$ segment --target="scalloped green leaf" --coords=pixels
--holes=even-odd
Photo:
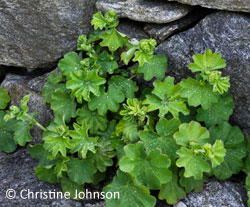
[[[182,80],[180,83],[182,88],[180,91],[180,93],[181,97],[186,98],[187,98],[188,104],[191,106],[197,107],[197,106],[201,105],[204,110],[205,110],[212,106],[212,104],[218,102],[219,96],[219,94],[214,92],[213,91],[212,86],[209,85],[209,84],[202,81],[201,82],[193,79],[191,78],[187,78],[189,79]]]
[[[75,101],[71,97],[68,90],[65,88],[62,88],[58,89],[52,94],[50,104],[55,116],[64,116],[66,122],[70,121],[70,119],[76,116],[76,107],[77,105]]]
[[[203,173],[209,173],[210,171],[210,166],[208,162],[204,160],[202,156],[200,154],[196,154],[191,150],[185,147],[181,147],[176,153],[179,155],[179,159],[176,161],[176,165],[179,167],[184,167],[185,169],[184,175],[187,179],[188,178],[193,176],[195,180],[196,179],[199,180],[203,178]]]
[[[214,175],[219,179],[225,179],[230,178],[233,174],[237,174],[242,168],[244,164],[242,160],[247,154],[246,148],[246,144],[244,138],[244,136],[239,127],[236,126],[232,127],[226,122],[223,123],[216,127],[211,127],[209,130],[211,139],[211,143],[213,143],[217,140],[222,140],[224,143],[224,147],[226,150],[226,154],[224,158],[224,162],[215,168],[214,169]]]
[[[164,118],[160,119],[156,126],[157,134],[153,132],[144,130],[139,132],[139,136],[141,140],[145,143],[146,150],[149,151],[155,149],[161,149],[162,153],[168,155],[172,162],[174,162],[177,157],[176,151],[180,148],[176,143],[175,138],[174,140],[173,135],[178,129],[179,124],[180,126],[180,122],[178,119],[174,119],[168,120]]]
[[[220,97],[217,103],[214,103],[211,107],[206,110],[200,108],[197,110],[198,114],[196,115],[196,119],[199,121],[204,121],[207,127],[210,127],[214,125],[219,124],[225,121],[228,121],[230,116],[233,112],[234,108],[234,105],[232,97],[229,95],[227,94]]]
[[[8,104],[10,101],[10,95],[9,97],[8,93],[4,88],[0,87],[0,109],[5,109]]]
[[[160,186],[170,181],[172,177],[171,170],[170,172],[168,168],[171,162],[167,155],[161,154],[161,150],[157,149],[149,151],[150,152],[145,152],[144,148],[144,144],[141,142],[139,142],[135,145],[129,144],[124,147],[125,155],[119,162],[120,169],[125,172],[127,172],[134,176],[136,183],[146,186],[150,189],[160,189]]]
[[[152,207],[156,205],[156,199],[155,197],[150,195],[150,191],[145,187],[144,186],[135,184],[132,178],[132,177],[125,173],[118,170],[116,175],[113,180],[111,184],[107,185],[103,190],[105,192],[110,192],[115,193],[119,192],[119,197],[118,197],[111,199],[105,199],[107,207],[129,207],[133,206],[144,207]]]
[[[71,157],[69,161],[67,163],[68,171],[68,175],[70,179],[80,185],[85,183],[89,183],[93,182],[94,176],[97,170],[92,160],[79,160],[81,159]]]
[[[32,122],[28,118],[24,121],[21,121],[17,122],[16,129],[15,127],[14,140],[21,146],[25,146],[27,142],[31,142],[32,141],[32,137],[30,133],[30,131],[33,127],[34,126]]]
[[[192,177],[186,178],[184,175],[184,170],[181,170],[180,175],[180,185],[186,189],[184,190],[188,193],[192,191],[193,189],[195,193],[196,192],[200,192],[203,188],[204,183],[208,181],[208,178],[204,175],[202,179],[201,180],[197,180]]]
[[[147,81],[151,80],[154,76],[155,77],[159,80],[163,80],[165,76],[165,73],[167,69],[167,59],[165,55],[154,55],[152,58],[150,63],[146,63],[141,66],[138,67],[138,72],[144,74],[144,79]]]
[[[97,109],[98,113],[101,115],[105,115],[107,112],[109,110],[113,112],[117,112],[119,108],[119,103],[123,102],[125,98],[124,94],[122,93],[121,88],[119,88],[115,87],[112,83],[112,85],[110,85],[107,92],[102,91],[102,93],[98,96],[92,97],[90,101],[88,104],[89,109],[93,111]]]
[[[121,48],[125,46],[127,41],[128,41],[128,37],[119,32],[115,29],[111,29],[104,32],[106,33],[100,34],[100,38],[102,39],[102,43],[101,41],[100,46],[104,47],[108,47],[111,52],[113,52],[117,50],[119,48]]]
[[[110,85],[114,84],[117,88],[121,88],[121,89],[126,97],[127,98],[134,98],[135,96],[135,92],[139,91],[138,90],[138,88],[135,82],[127,78],[117,75],[114,76],[113,75],[109,81],[109,85]]]
[[[117,63],[114,59],[112,55],[110,55],[107,51],[103,51],[101,54],[100,53],[98,57],[97,64],[99,64],[101,66],[101,70],[106,74],[106,73],[113,74],[115,69],[119,68]]]
[[[90,126],[90,130],[89,128],[91,134],[95,134],[99,131],[97,130],[105,131],[107,128],[107,123],[108,121],[106,115],[99,115],[97,111],[90,111],[86,105],[85,105],[81,107],[83,108],[78,109],[77,112],[77,121],[80,125],[82,122],[86,122]]]
[[[68,52],[70,53],[65,54],[63,59],[60,60],[58,64],[58,66],[66,77],[68,78],[66,79],[71,79],[71,74],[80,70],[81,68],[81,66],[79,58],[77,54],[78,53],[72,52]]]
[[[90,151],[94,153],[96,153],[96,147],[100,145],[98,141],[98,137],[89,137],[88,133],[89,127],[86,122],[82,122],[81,126],[76,123],[73,124],[74,130],[70,130],[69,132],[69,136],[73,139],[71,139],[71,143],[72,147],[70,149],[70,153],[74,154],[72,153],[78,152],[78,157],[81,158],[85,159],[88,151]]]
[[[73,147],[72,146],[69,135],[69,130],[67,126],[65,124],[62,118],[58,117],[56,117],[54,121],[47,127],[48,130],[44,132],[43,136],[44,144],[44,148],[50,152],[51,152],[52,156],[55,158],[59,152],[63,157],[66,157],[67,153],[67,149],[71,149]]]
[[[179,131],[174,134],[174,139],[175,139],[177,144],[185,147],[186,146],[187,146],[192,142],[202,145],[207,143],[209,140],[209,132],[206,128],[201,126],[200,123],[193,121],[189,122],[191,123],[185,123],[180,125],[179,127]]]
[[[174,169],[172,179],[167,183],[162,185],[158,196],[161,200],[165,199],[166,200],[168,204],[174,204],[178,202],[181,199],[185,197],[186,193],[183,188],[179,185],[178,176],[178,170],[176,169]]]
[[[94,25],[94,28],[95,30],[100,29],[102,30],[107,24],[106,20],[103,16],[101,12],[100,11],[96,13],[93,15],[93,17],[91,23],[91,25]]]
[[[105,172],[107,169],[107,167],[113,166],[113,162],[112,158],[116,155],[116,153],[113,148],[111,143],[110,140],[107,139],[103,137],[104,138],[101,138],[97,141],[101,144],[97,147],[96,153],[91,156],[91,160],[94,160],[95,165],[100,172]]]
[[[17,147],[16,143],[13,138],[17,122],[16,119],[11,119],[6,122],[4,119],[4,117],[6,114],[6,112],[1,110],[0,111],[0,151],[2,151],[8,153],[15,151],[16,147]]]
[[[140,67],[141,66],[142,66],[146,63],[151,63],[153,56],[153,54],[144,52],[145,51],[136,51],[134,55],[133,61],[135,62],[138,61]]]
[[[169,111],[176,119],[179,115],[179,113],[183,113],[185,115],[189,114],[189,111],[186,106],[183,99],[179,97],[178,92],[180,89],[180,84],[174,85],[174,78],[172,77],[168,77],[163,81],[165,82],[158,81],[154,81],[153,86],[154,84],[154,88],[152,92],[153,95],[146,95],[146,100],[143,101],[143,105],[144,104],[148,105],[148,111],[152,111],[159,110],[159,117],[164,117]]]
[[[76,97],[77,101],[80,103],[84,102],[83,101],[83,100],[88,101],[90,101],[90,95],[91,93],[96,96],[100,96],[100,92],[99,87],[104,84],[105,84],[106,80],[103,78],[98,76],[98,72],[96,70],[92,70],[90,71],[85,72],[83,71],[78,71],[78,73],[73,73],[71,74],[72,80],[68,81],[66,84],[66,88],[71,90],[71,94]]]
[[[48,182],[54,184],[58,182],[57,176],[56,176],[54,172],[54,168],[48,168],[41,166],[39,166],[35,168],[35,175],[42,181]]]
[[[42,90],[43,103],[50,103],[51,99],[51,97],[54,92],[55,91],[60,88],[64,88],[64,84],[63,84],[59,82],[64,81],[64,79],[61,72],[52,72],[48,77],[47,81],[44,86]]]
[[[76,193],[77,191],[79,195],[79,192],[84,192],[83,186],[78,184],[75,182],[66,177],[63,177],[61,180],[61,186],[63,193],[68,192],[70,193],[70,198],[73,199],[77,198],[77,196],[79,200],[80,199]]]
[[[203,72],[211,70],[221,69],[225,67],[226,67],[226,65],[225,60],[221,58],[222,56],[221,54],[217,52],[214,53],[209,49],[208,48],[204,54],[195,54],[193,57],[194,63],[189,64],[189,69],[193,71],[191,72],[195,72],[199,71]]]

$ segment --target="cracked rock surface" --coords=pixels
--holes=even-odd
[[[174,2],[167,2],[163,0],[156,0],[158,1],[150,0],[119,0],[121,1],[113,0],[99,0],[96,4],[97,9],[106,12],[111,9],[115,10],[120,18],[128,18],[132,20],[144,22],[157,23],[166,23],[174,21],[183,17],[191,11],[192,7]]]
[[[92,28],[90,22],[93,14],[96,12],[95,5],[96,0],[48,0],[38,1],[16,0],[0,0],[0,65],[25,67],[26,68],[42,68],[54,66],[57,60],[61,58],[64,54],[73,50],[76,46],[76,40],[80,34],[87,34],[90,30]]]

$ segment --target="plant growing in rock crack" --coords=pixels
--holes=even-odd
[[[71,198],[75,197],[75,189],[83,190],[84,184],[89,183],[95,184],[102,183],[107,184],[102,191],[120,193],[120,199],[106,199],[106,205],[126,207],[130,206],[151,207],[156,205],[156,197],[151,195],[152,190],[158,191],[158,198],[164,200],[169,204],[174,204],[192,190],[200,191],[207,178],[214,175],[219,179],[226,179],[239,172],[244,166],[243,159],[247,154],[246,145],[243,134],[237,125],[233,127],[227,122],[234,109],[233,99],[227,91],[230,85],[228,77],[223,77],[219,70],[227,66],[218,51],[214,53],[209,49],[203,54],[197,54],[193,56],[194,62],[189,65],[189,69],[196,73],[196,78],[187,78],[176,84],[173,77],[165,76],[167,68],[167,58],[163,55],[154,55],[156,41],[152,39],[142,40],[137,44],[130,43],[129,38],[116,30],[119,21],[115,12],[112,10],[103,15],[99,12],[93,16],[92,24],[95,30],[89,36],[81,35],[78,40],[77,48],[78,52],[71,52],[67,54],[59,62],[60,72],[51,73],[42,91],[44,103],[49,104],[54,113],[54,120],[45,128],[35,121],[35,113],[29,115],[27,105],[29,96],[25,96],[20,107],[11,106],[7,112],[0,111],[0,126],[5,128],[0,133],[7,132],[8,136],[0,135],[1,142],[0,149],[7,152],[14,151],[17,143],[23,146],[32,139],[28,131],[33,125],[37,125],[44,130],[42,144],[28,145],[31,156],[39,160],[39,166],[35,168],[35,173],[41,180],[53,183],[60,183],[63,190],[71,193]],[[1,100],[0,107],[4,110],[9,100],[7,93],[0,89]],[[147,81],[153,81],[153,90],[142,81],[142,76]],[[17,128],[14,133],[11,124],[17,124]]]

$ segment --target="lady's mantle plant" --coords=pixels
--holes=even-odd
[[[192,190],[200,191],[207,178],[214,175],[219,179],[226,179],[239,172],[244,166],[243,159],[247,154],[246,145],[243,134],[237,126],[232,127],[228,122],[234,108],[233,98],[227,92],[230,85],[228,77],[223,77],[219,70],[226,66],[225,62],[217,52],[213,53],[209,48],[204,54],[197,54],[193,56],[194,62],[187,67],[196,74],[195,78],[187,78],[176,84],[173,77],[165,76],[168,61],[164,55],[154,55],[156,41],[152,39],[142,40],[137,44],[130,43],[129,38],[116,30],[119,21],[115,12],[111,10],[103,16],[100,11],[95,14],[92,21],[95,31],[88,36],[82,35],[78,38],[77,52],[69,52],[59,63],[60,72],[55,72],[50,75],[42,92],[44,103],[49,104],[54,113],[54,119],[46,129],[35,121],[35,114],[29,114],[27,104],[30,95],[24,97],[20,107],[12,106],[7,111],[0,111],[0,121],[1,125],[0,138],[0,150],[7,152],[16,150],[16,144],[23,146],[32,139],[28,131],[35,125],[44,130],[43,137],[43,143],[32,146],[28,146],[31,156],[39,160],[39,165],[35,170],[36,174],[41,180],[53,183],[60,183],[63,190],[71,192],[71,197],[75,197],[75,189],[82,190],[85,183],[106,184],[103,191],[120,192],[120,199],[106,199],[107,206],[115,206],[128,207],[132,206],[149,207],[156,206],[156,197],[151,194],[152,190],[156,190],[159,199],[165,200],[169,204],[174,204]],[[9,95],[1,88],[0,93],[1,99],[0,108],[5,109],[9,101]],[[153,89],[144,84],[144,80],[153,82]],[[17,124],[17,128],[14,132],[12,126]]]

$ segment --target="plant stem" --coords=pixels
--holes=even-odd
[[[46,131],[46,128],[44,127],[38,122],[28,114],[26,113],[24,113],[24,115],[35,123],[35,125],[36,125],[44,131]]]

